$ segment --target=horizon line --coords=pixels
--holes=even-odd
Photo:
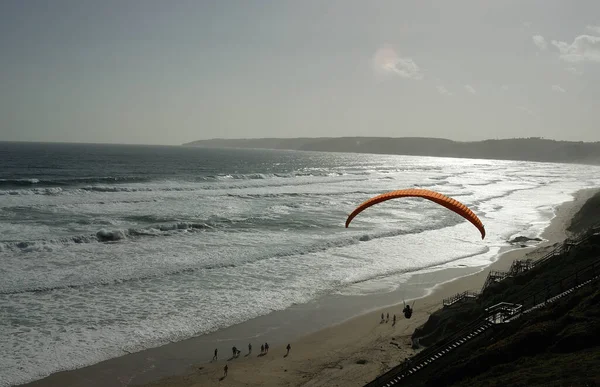
[[[206,141],[228,141],[251,140],[283,140],[306,139],[343,139],[354,138],[377,139],[414,139],[437,140],[443,140],[461,143],[472,143],[488,141],[525,140],[541,140],[558,142],[577,143],[587,143],[592,144],[600,142],[600,140],[595,141],[573,140],[560,140],[538,136],[522,137],[490,138],[479,140],[454,140],[449,138],[439,137],[403,136],[398,137],[386,136],[338,136],[334,137],[323,136],[319,137],[261,137],[213,138],[193,140],[192,141],[176,144],[161,144],[139,143],[123,143],[74,141],[47,141],[25,140],[0,140],[0,143],[46,144],[85,145],[118,145],[141,146],[153,146],[178,147],[187,145],[195,142]]]

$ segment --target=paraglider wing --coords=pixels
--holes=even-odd
[[[434,191],[423,189],[406,189],[388,192],[371,198],[360,205],[348,216],[345,226],[347,228],[354,217],[367,208],[384,201],[397,198],[406,197],[419,197],[430,200],[449,209],[450,210],[462,216],[474,225],[481,233],[482,239],[485,239],[485,228],[480,220],[468,207],[456,200]]]

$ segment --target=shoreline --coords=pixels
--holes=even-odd
[[[556,207],[554,217],[541,236],[543,241],[532,247],[504,247],[497,256],[497,260],[486,266],[444,269],[420,276],[422,281],[441,282],[422,296],[423,287],[416,283],[412,293],[400,295],[401,290],[358,296],[330,295],[306,304],[298,305],[208,334],[111,359],[79,369],[59,372],[23,385],[32,386],[66,386],[141,385],[154,386],[265,385],[270,386],[307,384],[311,386],[324,385],[362,385],[414,353],[410,346],[410,336],[416,327],[424,323],[431,312],[441,307],[442,299],[463,291],[480,289],[489,270],[506,270],[515,259],[540,257],[554,245],[567,237],[566,228],[574,214],[598,189],[583,189],[573,194],[574,199]],[[401,315],[402,298],[416,299],[415,312],[412,319],[407,320]],[[394,328],[391,323],[379,324],[381,312],[398,315],[398,322]],[[257,357],[260,351],[258,341],[269,342],[271,349],[268,355]],[[238,358],[229,360],[233,344],[243,351]],[[214,347],[219,347],[220,361],[210,362]],[[225,363],[229,365],[229,374],[226,379],[220,381]],[[289,358],[283,357],[288,339],[292,347]],[[246,356],[248,341],[252,341],[254,348],[251,356]],[[355,364],[359,360],[365,360],[367,364]]]

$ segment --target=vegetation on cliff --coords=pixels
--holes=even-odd
[[[600,291],[597,280],[593,283],[543,308],[537,309],[510,322],[496,325],[488,331],[439,359],[406,381],[407,385],[446,386],[502,385],[521,386],[543,385],[548,386],[588,386],[600,384]],[[600,234],[588,228],[598,224],[600,211],[600,193],[585,204],[569,226],[572,231],[580,231],[587,227],[588,241],[575,246],[571,246],[562,253],[552,257],[528,271],[492,284],[476,299],[469,299],[442,309],[431,315],[428,321],[413,334],[413,339],[418,339],[421,345],[430,346],[476,319],[485,316],[485,308],[503,302],[523,304],[525,299],[530,307],[579,283],[600,273]]]

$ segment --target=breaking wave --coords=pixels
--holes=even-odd
[[[137,176],[106,176],[104,177],[81,177],[46,179],[31,178],[27,179],[0,179],[0,188],[14,188],[36,186],[62,186],[60,187],[86,184],[105,183],[122,184],[120,183],[144,182],[151,181],[151,179]]]
[[[42,286],[17,289],[0,290],[0,294],[15,294],[29,292],[39,292],[67,288],[74,288],[88,286],[107,285],[134,280],[145,280],[154,278],[195,272],[199,270],[209,270],[217,268],[230,268],[245,264],[276,258],[299,256],[326,251],[333,248],[345,247],[374,240],[441,229],[454,226],[461,222],[454,217],[441,220],[434,224],[409,229],[407,228],[369,234],[358,234],[345,238],[338,238],[322,241],[308,245],[292,247],[278,251],[274,251],[270,254],[261,256],[253,260],[236,264],[230,263],[213,263],[187,267],[141,276],[127,276],[119,278],[106,279],[85,283],[72,283],[49,286]],[[17,248],[23,251],[31,251],[36,247],[45,247],[62,245],[72,243],[88,243],[117,242],[135,236],[160,236],[155,232],[144,230],[116,230],[110,231],[102,229],[94,236],[67,238],[59,239],[52,241],[4,243],[0,248]],[[179,223],[166,226],[165,229],[172,230],[188,230],[198,227],[202,229],[207,226],[196,224]]]
[[[105,229],[101,229],[94,234],[86,235],[82,235],[45,240],[23,241],[15,241],[0,243],[0,251],[18,251],[26,253],[30,252],[53,251],[59,247],[66,247],[72,244],[94,243],[101,242],[116,242],[137,237],[147,237],[166,236],[165,232],[174,231],[207,230],[215,229],[215,226],[205,223],[177,222],[179,223],[164,224],[151,227],[135,229],[136,228],[109,230]]]

